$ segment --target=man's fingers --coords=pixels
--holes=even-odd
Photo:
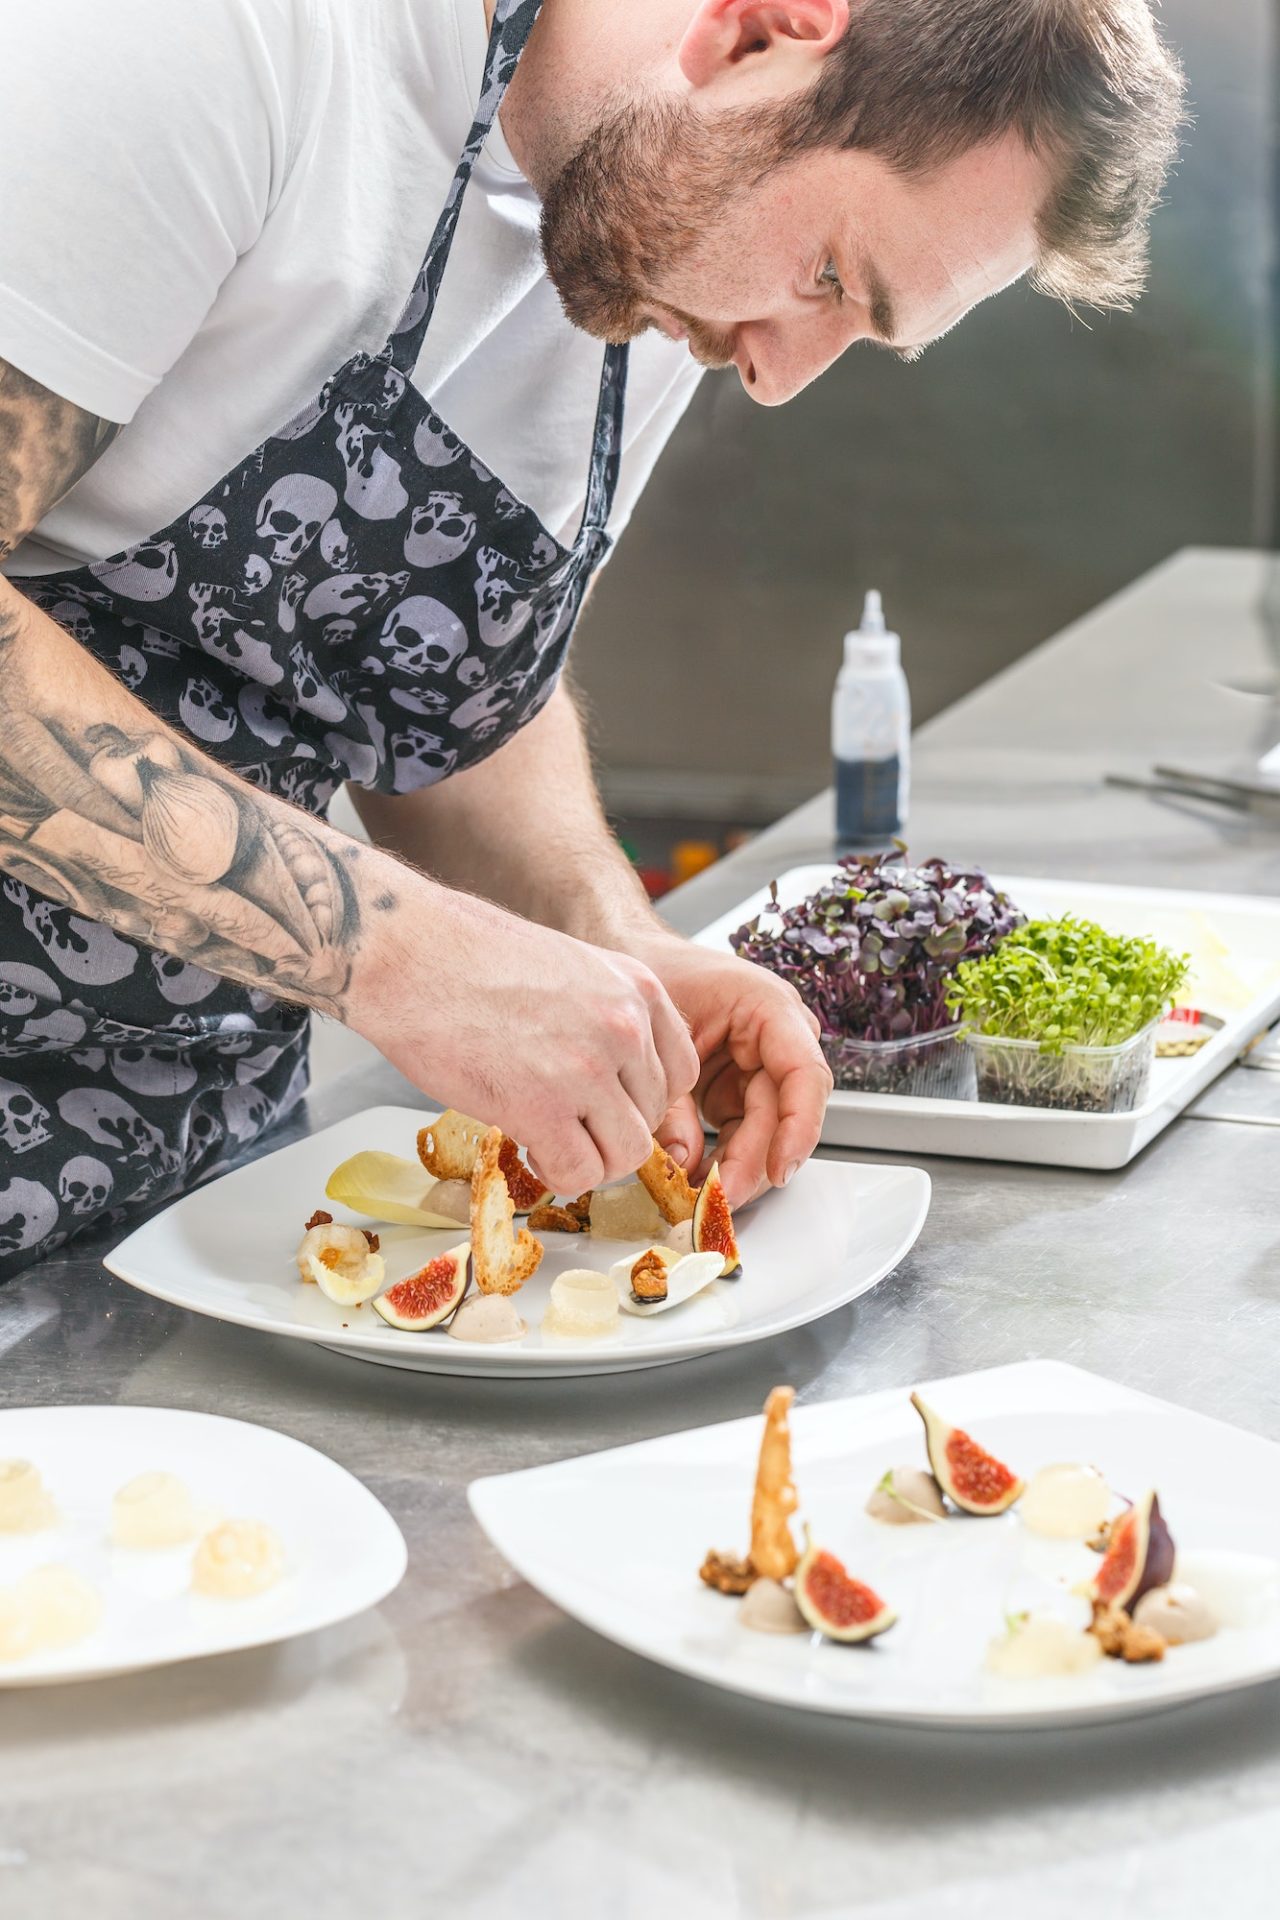
[[[656,1137],[667,1152],[694,1178],[703,1158],[705,1141],[696,1103],[692,1094],[686,1094],[672,1105],[656,1132]]]
[[[784,1076],[776,1089],[776,1130],[767,1154],[767,1168],[770,1180],[776,1186],[786,1185],[802,1162],[810,1156],[818,1144],[831,1086],[831,1079],[824,1061],[815,1066],[798,1067]]]
[[[767,1181],[767,1162],[777,1126],[777,1108],[775,1090],[767,1073],[757,1072],[746,1077],[741,1122],[731,1131],[727,1127],[720,1138],[727,1143],[722,1147],[718,1141],[716,1151],[727,1198],[731,1207],[743,1207],[756,1198]]]
[[[651,1007],[653,1039],[666,1081],[666,1105],[672,1105],[690,1092],[698,1082],[701,1065],[698,1052],[683,1018],[664,990]]]
[[[603,1171],[594,1184],[607,1183],[623,1179],[643,1163],[651,1151],[653,1137],[649,1123],[630,1100],[623,1098],[619,1088],[619,1097],[601,1109],[587,1114],[583,1123],[599,1155]],[[567,1194],[568,1187],[557,1189]]]
[[[529,1165],[536,1177],[555,1194],[579,1194],[602,1184],[605,1177],[603,1159],[586,1127],[579,1123],[550,1140],[531,1145],[528,1152]]]

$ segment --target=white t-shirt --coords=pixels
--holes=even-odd
[[[7,571],[26,575],[102,558],[164,526],[297,410],[356,349],[379,349],[407,297],[444,200],[480,93],[487,33],[482,0],[45,0],[4,8],[5,107],[0,117],[0,357],[90,413],[127,424],[112,446],[12,557]],[[496,126],[474,174],[416,380],[448,423],[560,539],[573,539],[582,510],[603,348],[566,322],[540,259],[537,198]],[[651,333],[633,347],[621,485],[611,525],[620,530],[698,380],[686,349]]]

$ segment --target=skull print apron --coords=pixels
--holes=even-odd
[[[169,526],[121,554],[74,570],[22,580],[21,588],[158,714],[239,777],[319,815],[342,781],[402,794],[482,761],[536,715],[555,687],[587,584],[610,545],[607,527],[621,456],[626,348],[606,350],[581,527],[572,549],[565,549],[440,420],[412,382],[473,168],[539,12],[542,0],[498,0],[476,117],[417,280],[385,346],[347,360],[312,401]],[[14,876],[0,878],[0,1279],[93,1224],[120,1220],[190,1186],[287,1114],[307,1088],[307,1013],[113,931]]]

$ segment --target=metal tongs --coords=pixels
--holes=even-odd
[[[1114,787],[1176,796],[1218,805],[1238,813],[1252,813],[1265,818],[1280,818],[1280,784],[1207,774],[1157,763],[1152,770],[1153,777],[1137,777],[1113,773],[1104,774],[1104,783]]]

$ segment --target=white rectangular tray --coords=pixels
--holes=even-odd
[[[822,1138],[829,1145],[1108,1170],[1128,1164],[1280,1015],[1280,902],[1259,898],[1001,875],[995,879],[1032,918],[1069,912],[1095,920],[1118,933],[1147,935],[1193,956],[1193,976],[1182,1000],[1224,1018],[1225,1026],[1193,1057],[1156,1060],[1146,1101],[1132,1112],[1098,1115],[911,1096],[837,1092],[831,1097]],[[732,932],[770,903],[767,887],[752,895],[695,936],[701,944],[724,949]],[[793,905],[825,883],[835,871],[835,862],[789,869],[777,881],[780,904]]]

